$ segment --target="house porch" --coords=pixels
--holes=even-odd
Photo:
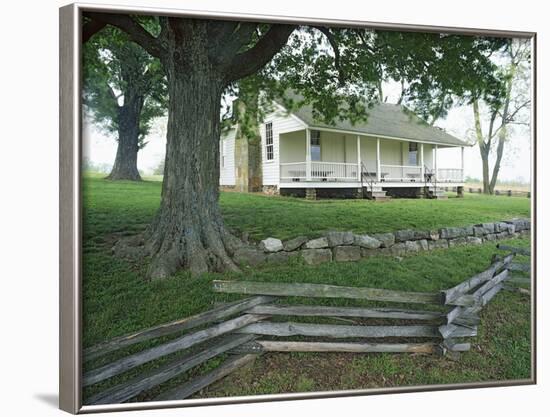
[[[448,146],[380,138],[336,132],[307,129],[303,130],[280,134],[280,158],[279,176],[280,188],[355,188],[369,186],[388,188],[418,187],[436,183],[450,183],[455,186],[463,186],[464,149],[461,148],[460,168],[437,167],[437,153],[439,149]]]

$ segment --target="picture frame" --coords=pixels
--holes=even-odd
[[[74,3],[60,8],[60,165],[59,186],[60,228],[59,232],[60,246],[60,329],[59,404],[61,409],[74,414],[110,411],[120,411],[222,404],[235,404],[242,403],[396,393],[535,384],[536,380],[536,256],[536,228],[531,228],[531,255],[532,287],[530,295],[531,305],[531,377],[527,379],[485,382],[348,390],[325,392],[274,394],[257,396],[199,399],[101,405],[83,405],[82,396],[82,255],[82,123],[82,92],[81,31],[83,13],[88,12],[137,14],[213,19],[224,19],[276,23],[301,23],[371,28],[381,30],[396,30],[408,32],[447,33],[464,35],[503,36],[530,39],[532,55],[532,87],[531,134],[532,142],[531,219],[536,219],[536,139],[536,33],[414,25],[277,16],[138,7],[131,6],[125,7]]]

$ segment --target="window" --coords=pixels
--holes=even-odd
[[[408,163],[410,165],[416,166],[418,158],[417,159],[418,153],[418,144],[414,142],[409,142]]]
[[[270,161],[274,159],[273,133],[273,129],[272,124],[271,122],[265,124],[266,156],[266,160]]]
[[[314,130],[311,131],[310,145],[311,161],[320,161],[321,159],[320,133],[320,131]]]

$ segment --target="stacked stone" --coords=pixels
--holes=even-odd
[[[479,245],[486,241],[491,241],[515,237],[530,233],[531,223],[529,219],[514,219],[506,221],[480,224],[462,227],[450,227],[427,231],[409,230],[400,230],[392,233],[366,234],[356,234],[352,232],[331,231],[320,237],[312,239],[302,236],[284,242],[279,239],[271,237],[261,241],[258,246],[248,246],[238,249],[235,254],[235,261],[240,264],[254,266],[265,264],[279,264],[288,262],[292,257],[301,257],[306,264],[315,265],[332,261],[340,262],[357,261],[363,257],[382,255],[402,256],[424,251],[467,245]]]

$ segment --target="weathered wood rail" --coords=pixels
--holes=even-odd
[[[509,189],[498,189],[494,191],[494,195],[499,196],[505,196],[512,197],[514,196],[531,198],[531,192],[529,191]],[[464,190],[470,193],[475,193],[482,194],[483,190],[481,187],[465,187]],[[456,187],[443,187],[445,191],[452,191],[456,192]]]
[[[136,344],[170,336],[174,336],[169,340],[86,371],[83,376],[84,387],[100,383],[132,370],[134,375],[91,396],[86,400],[86,404],[110,404],[128,401],[182,375],[219,355],[227,356],[224,362],[212,371],[189,380],[182,385],[156,394],[153,400],[184,399],[246,364],[265,352],[324,352],[441,354],[453,357],[469,350],[471,345],[462,339],[476,336],[480,310],[502,289],[522,278],[512,276],[511,271],[529,272],[526,265],[512,262],[516,254],[527,255],[527,250],[500,245],[499,249],[512,252],[501,258],[497,257],[487,269],[449,289],[433,293],[399,291],[364,287],[347,287],[321,284],[232,281],[213,280],[213,290],[217,292],[247,294],[253,296],[242,300],[224,304],[202,313],[120,337],[84,350],[84,361],[89,363],[101,357]],[[338,298],[390,303],[431,305],[432,309],[414,310],[386,307],[344,307],[313,305],[291,305],[278,302],[285,297]],[[170,360],[155,368],[139,373],[140,366],[165,357]],[[312,317],[329,323],[311,323],[289,320],[289,317]],[[353,324],[332,324],[335,319]]]

